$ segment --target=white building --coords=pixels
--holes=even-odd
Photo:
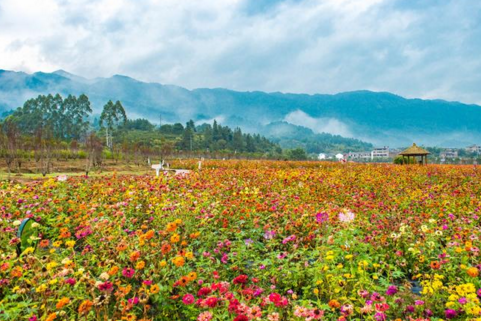
[[[378,158],[389,158],[389,156],[390,150],[388,146],[383,146],[385,147],[375,148],[371,153],[371,159]]]
[[[335,156],[337,160],[343,160],[344,159],[344,155],[339,153],[340,154],[336,154]]]
[[[465,152],[472,153],[481,154],[481,146],[477,145],[473,145],[471,146],[470,146],[465,149],[467,151]]]
[[[458,151],[454,149],[446,149],[440,153],[440,158],[443,159],[451,159],[458,158]]]
[[[370,160],[371,158],[371,152],[349,152],[348,157],[349,159],[354,160]]]

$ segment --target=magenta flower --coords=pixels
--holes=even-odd
[[[194,303],[195,301],[195,299],[193,295],[191,294],[188,294],[184,295],[184,296],[182,300],[185,305],[189,305]]]
[[[446,309],[445,312],[445,317],[448,319],[452,319],[456,317],[457,316],[457,312],[454,310],[450,309]]]
[[[124,277],[131,278],[134,276],[135,270],[131,268],[124,268],[122,272],[122,274]]]
[[[316,221],[321,224],[328,221],[329,219],[329,215],[327,213],[323,212],[316,214]]]
[[[107,281],[103,283],[98,286],[99,290],[104,291],[108,291],[112,290],[113,286],[113,284],[111,282]]]
[[[386,295],[392,296],[396,294],[398,292],[398,288],[394,285],[390,285],[386,291]]]
[[[72,286],[74,286],[76,284],[76,280],[73,278],[69,278],[64,282]]]

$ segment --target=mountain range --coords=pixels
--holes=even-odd
[[[383,92],[359,91],[341,93],[332,95],[322,94],[309,95],[303,94],[252,92],[240,92],[221,88],[189,90],[178,86],[142,82],[126,76],[116,75],[109,78],[86,79],[61,70],[51,73],[38,72],[31,74],[20,72],[0,70],[0,114],[19,107],[28,99],[43,94],[77,95],[85,93],[92,103],[95,115],[99,115],[104,104],[109,100],[121,100],[130,118],[141,117],[156,123],[186,122],[189,118],[199,123],[215,120],[232,127],[238,126],[247,132],[256,132],[294,146],[297,138],[302,144],[300,137],[308,137],[308,141],[330,137],[351,139],[345,141],[359,145],[355,149],[367,148],[371,145],[398,147],[407,146],[415,142],[421,145],[445,147],[462,147],[481,142],[481,106],[437,100],[407,99],[391,93]]]

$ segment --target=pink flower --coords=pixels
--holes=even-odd
[[[111,282],[107,281],[103,283],[98,286],[98,289],[102,291],[108,291],[112,290],[113,286],[113,284]]]
[[[345,211],[340,213],[339,214],[339,219],[341,222],[348,223],[354,220],[355,218],[355,214],[352,212],[348,210]]]
[[[211,312],[207,311],[206,311],[202,313],[198,316],[197,321],[209,321],[211,320],[213,316]]]
[[[193,295],[191,294],[188,294],[184,295],[184,296],[182,300],[185,305],[189,305],[194,303],[195,301],[195,299]]]
[[[74,286],[76,284],[76,280],[73,278],[69,278],[64,282],[72,286]]]
[[[122,272],[122,274],[123,276],[128,278],[132,278],[135,272],[135,270],[131,268],[124,268]]]

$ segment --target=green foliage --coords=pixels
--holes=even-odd
[[[65,140],[79,139],[85,134],[89,127],[88,116],[92,111],[88,97],[84,94],[77,97],[69,95],[65,100],[58,94],[54,96],[50,95],[44,96],[41,95],[34,99],[30,99],[25,102],[23,106],[16,109],[11,116],[13,121],[17,124],[22,134],[34,136],[35,135],[44,137],[51,136],[56,139]]]
[[[414,164],[416,163],[414,158],[410,158],[408,162],[408,158],[403,156],[396,156],[393,161],[394,164],[402,165],[405,164]]]
[[[289,159],[292,160],[304,160],[308,159],[308,157],[305,150],[301,148],[295,148],[297,149],[288,150],[287,153]]]

